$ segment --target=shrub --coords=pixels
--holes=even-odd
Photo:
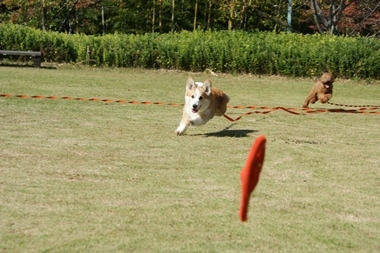
[[[249,33],[241,31],[201,31],[161,34],[130,35],[118,34],[99,36],[89,36],[78,34],[71,35],[53,32],[45,32],[23,26],[7,24],[0,24],[0,49],[7,50],[38,50],[42,51],[45,61],[82,63],[98,66],[151,68],[169,68],[185,70],[200,71],[207,69],[224,72],[262,74],[294,76],[316,76],[325,68],[336,73],[341,77],[350,78],[380,78],[380,40],[373,38],[364,38],[342,37],[315,34],[309,35],[263,32]],[[86,51],[89,45],[90,54]]]

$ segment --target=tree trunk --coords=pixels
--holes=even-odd
[[[42,13],[41,27],[42,31],[46,31],[46,19],[47,9],[43,0]]]
[[[59,29],[59,32],[61,32],[63,28],[63,27],[67,21],[71,14],[71,13],[78,1],[79,0],[75,0],[72,6],[69,10],[64,20],[63,20]]]
[[[241,27],[244,31],[245,30],[247,29],[248,13],[248,1],[246,0],[244,0],[243,15],[242,21],[243,23]]]
[[[234,13],[234,9],[235,5],[234,0],[230,0],[232,1],[229,1],[229,8],[228,23],[228,30],[231,31],[232,29],[233,21]]]
[[[175,31],[174,30],[174,24],[175,10],[175,0],[172,0],[172,10],[171,25],[171,32]]]
[[[207,25],[207,30],[210,29],[211,22],[211,18],[212,4],[212,0],[209,0],[208,3],[208,10]]]
[[[102,1],[101,8],[102,23],[102,33],[104,36],[105,32],[105,26],[104,11],[104,6]]]
[[[156,32],[155,31],[155,11],[156,13],[155,4],[155,0],[153,0],[152,13],[152,33]]]
[[[195,3],[195,11],[194,16],[193,31],[197,30],[196,29],[197,16],[198,4],[198,0],[196,0]]]
[[[161,34],[163,30],[162,27],[162,22],[163,18],[162,13],[163,0],[160,0],[159,3],[160,3],[159,8],[159,30]]]
[[[288,0],[287,16],[287,33],[290,33],[291,32],[291,28],[292,12],[292,0]]]
[[[313,14],[314,20],[318,30],[321,34],[325,32],[329,32],[331,34],[337,34],[339,33],[338,24],[342,14],[343,10],[352,3],[352,1],[345,5],[344,0],[339,0],[339,2],[337,6],[335,4],[335,0],[332,0],[328,8],[328,16],[326,16],[322,9],[320,7],[317,1],[318,0],[311,0],[311,3],[310,3]]]

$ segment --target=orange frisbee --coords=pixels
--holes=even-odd
[[[247,215],[249,203],[250,195],[255,188],[259,180],[259,176],[263,165],[265,154],[265,149],[266,139],[264,135],[261,135],[256,138],[248,154],[246,162],[240,173],[241,184],[241,188],[242,192],[240,205],[239,216],[241,221],[247,221],[248,219]]]

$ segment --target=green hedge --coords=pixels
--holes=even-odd
[[[224,72],[296,76],[313,76],[318,75],[324,67],[336,73],[339,77],[352,78],[380,78],[380,40],[373,38],[362,38],[315,35],[307,35],[264,32],[254,33],[235,31],[201,32],[203,31],[162,34],[128,35],[118,34],[99,36],[89,36],[77,34],[71,35],[53,32],[45,32],[27,27],[7,24],[0,24],[0,50],[39,50],[43,52],[45,62],[68,62],[88,64],[98,66],[153,68],[161,68],[200,71],[207,69]],[[86,51],[87,44],[90,48],[90,55]]]

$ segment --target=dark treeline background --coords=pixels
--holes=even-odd
[[[176,31],[213,30],[276,31],[276,32],[289,31],[305,34],[316,33],[329,33],[334,35],[380,37],[380,1],[376,0],[0,0],[0,23],[10,23],[24,25],[46,31],[56,31],[71,34],[78,34],[97,35],[118,33],[127,34],[164,33]],[[287,19],[291,7],[291,19]]]

